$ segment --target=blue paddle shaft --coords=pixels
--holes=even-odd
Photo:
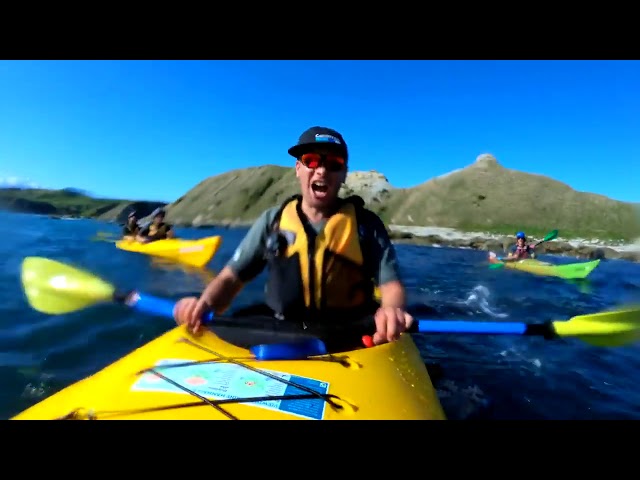
[[[145,294],[135,293],[128,305],[144,314],[155,315],[173,319],[176,302],[169,300],[156,297]],[[214,314],[211,312],[205,312],[202,320],[204,324],[210,323],[214,319]]]
[[[490,334],[514,334],[523,335],[527,328],[527,324],[515,322],[484,322],[476,321],[454,320],[439,321],[433,320],[419,320],[418,331],[422,333],[467,333]]]
[[[270,360],[294,360],[303,359],[311,356],[326,355],[327,351],[326,347],[320,339],[311,339],[299,342],[272,344],[262,344],[251,347],[250,350],[257,360],[263,361]],[[154,297],[149,295],[136,292],[127,299],[127,305],[136,310],[146,314],[160,316],[174,319],[174,310],[176,303],[170,300]],[[214,318],[213,312],[206,312],[203,316],[203,324],[210,323]]]
[[[459,333],[524,335],[527,329],[527,324],[515,322],[488,322],[457,320],[419,320],[418,331],[422,333]],[[297,359],[313,355],[322,355],[327,353],[323,342],[307,342],[292,344],[282,344],[260,345],[253,347],[252,351],[258,359],[270,360],[279,359]],[[175,302],[145,294],[135,293],[130,298],[128,302],[129,306],[143,313],[174,319]],[[214,318],[213,312],[208,312],[203,315],[203,324],[210,323]]]

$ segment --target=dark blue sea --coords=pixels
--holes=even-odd
[[[246,229],[176,229],[180,237],[193,238],[215,234],[224,235],[223,245],[209,266],[211,272],[195,271],[137,254],[117,250],[112,243],[90,240],[98,232],[118,232],[118,226],[91,220],[55,220],[47,217],[0,212],[0,352],[0,418],[6,419],[72,383],[92,374],[174,326],[173,322],[139,314],[119,306],[105,305],[62,316],[49,316],[33,311],[25,301],[20,282],[20,263],[25,256],[44,256],[83,267],[123,288],[134,288],[159,296],[175,299],[187,294],[197,294],[232,255]],[[444,409],[450,419],[640,419],[640,344],[612,349],[593,347],[572,339],[546,340],[536,337],[434,334],[414,336],[434,378]],[[425,303],[437,309],[437,318],[531,322],[566,319],[576,315],[604,310],[640,300],[640,265],[619,260],[604,260],[586,282],[577,283],[503,270],[488,270],[485,251],[396,245],[411,303]],[[263,275],[243,291],[237,301],[237,307],[260,301],[264,279]],[[576,259],[557,257],[542,257],[556,263],[568,263]]]

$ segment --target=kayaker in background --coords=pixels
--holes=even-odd
[[[152,213],[153,219],[151,223],[140,231],[137,237],[137,240],[142,243],[147,243],[158,240],[170,238],[174,238],[174,232],[171,225],[164,222],[165,212],[162,208],[158,208]]]
[[[131,211],[128,215],[127,221],[124,226],[122,232],[123,239],[132,241],[136,239],[136,238],[140,232],[140,227],[138,223],[138,219],[136,215],[136,211]]]
[[[255,309],[282,319],[298,323],[303,327],[319,323],[344,324],[374,315],[375,321],[374,345],[395,340],[412,325],[413,319],[405,310],[405,290],[400,280],[395,250],[381,219],[365,207],[363,200],[355,196],[344,199],[338,197],[340,187],[346,180],[348,165],[348,149],[343,137],[335,130],[324,127],[313,127],[302,133],[297,144],[287,151],[296,159],[295,169],[302,193],[288,199],[281,205],[266,210],[255,222],[225,267],[199,296],[182,298],[176,305],[174,316],[178,324],[187,324],[195,334],[199,331],[202,314],[211,310],[217,315],[225,311],[244,286],[268,267],[268,276],[265,290],[266,304]],[[377,284],[382,302],[375,302],[373,291]]]
[[[510,259],[515,260],[520,260],[528,258],[535,258],[534,246],[530,244],[527,244],[525,232],[519,231],[516,235],[516,243],[511,249],[506,260]]]

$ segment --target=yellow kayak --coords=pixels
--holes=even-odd
[[[403,335],[397,342],[302,360],[259,361],[252,358],[249,350],[223,340],[209,329],[197,336],[191,335],[183,326],[171,330],[93,375],[62,390],[15,416],[14,420],[43,419],[168,419],[327,420],[409,419],[421,420],[446,418],[424,363],[410,335]]]
[[[122,250],[140,253],[152,256],[159,257],[187,264],[196,267],[203,267],[209,263],[219,248],[222,241],[221,236],[211,236],[195,240],[181,239],[169,239],[159,240],[145,244],[136,241],[126,240],[120,240],[115,243],[116,247]]]

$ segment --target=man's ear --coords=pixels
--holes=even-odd
[[[296,177],[300,178],[299,177],[300,163],[299,161],[296,161],[295,168],[296,173]]]

